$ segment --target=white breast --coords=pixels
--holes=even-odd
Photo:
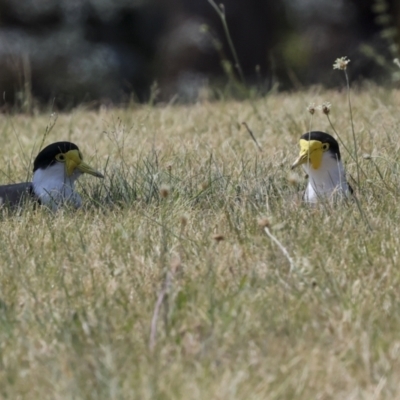
[[[309,177],[308,184],[304,196],[304,200],[307,202],[316,203],[321,197],[331,199],[350,195],[350,190],[346,180],[344,168],[342,162],[336,159],[328,152],[323,153],[321,165],[319,169],[315,169],[310,165],[303,164],[303,167]]]
[[[76,169],[70,177],[67,176],[65,170],[65,164],[57,162],[45,169],[39,169],[34,172],[32,181],[34,193],[38,196],[40,202],[55,211],[61,204],[67,202],[78,208],[82,205],[81,197],[75,191],[74,185],[76,180],[82,173]]]

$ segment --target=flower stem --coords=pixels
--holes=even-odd
[[[357,144],[354,126],[352,108],[350,93],[350,85],[348,75],[346,69],[344,69],[344,72],[346,80],[347,87],[348,101],[352,131],[354,146],[354,153],[357,170],[357,183],[359,187],[360,185],[360,168],[358,160],[358,153]]]

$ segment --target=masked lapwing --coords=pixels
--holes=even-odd
[[[2,204],[6,204],[12,207],[22,205],[26,198],[31,198],[41,204],[55,210],[62,204],[66,203],[78,208],[81,206],[82,202],[80,195],[75,191],[75,182],[84,172],[99,178],[103,178],[102,174],[84,162],[82,155],[77,145],[70,142],[55,142],[42,149],[34,160],[32,182],[26,182],[0,186],[0,198]]]
[[[302,166],[308,176],[308,183],[303,198],[304,202],[315,203],[320,199],[335,199],[346,198],[354,192],[346,180],[345,171],[342,161],[338,143],[330,134],[318,131],[312,131],[302,135],[300,139],[300,153],[298,158],[291,166],[292,169],[302,164]]]

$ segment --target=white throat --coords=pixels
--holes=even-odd
[[[333,157],[329,152],[324,152],[322,158],[321,164],[318,169],[314,169],[310,164],[304,164],[303,167],[309,178],[308,184],[304,196],[304,201],[314,203],[323,198],[332,199],[350,195],[350,190],[345,175],[345,171],[342,162]]]
[[[32,182],[34,192],[42,204],[47,206],[53,210],[55,210],[63,203],[67,202],[78,208],[80,207],[82,202],[79,194],[75,192],[74,184],[81,174],[81,172],[76,169],[72,175],[68,177],[65,170],[65,164],[57,162],[45,169],[38,169],[34,172]]]

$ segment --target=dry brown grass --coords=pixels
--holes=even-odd
[[[398,205],[400,148],[400,92],[370,87],[353,94],[354,120],[362,172],[360,186],[356,190],[364,220],[356,204],[310,208],[296,202],[295,193],[306,184],[299,171],[298,179],[290,174],[290,165],[298,153],[298,137],[307,130],[311,119],[305,108],[309,102],[332,102],[331,120],[351,150],[352,137],[345,93],[329,92],[318,89],[294,95],[282,94],[251,102],[223,102],[169,107],[134,107],[124,110],[78,111],[61,116],[46,141],[69,140],[76,142],[89,162],[108,175],[104,182],[85,177],[80,185],[86,201],[83,211],[63,210],[54,215],[41,208],[1,214],[0,247],[0,398],[19,399],[400,399],[399,379],[400,369],[400,209]],[[3,116],[0,121],[2,147],[0,151],[1,183],[25,180],[32,146],[36,151],[50,118],[41,116]],[[272,235],[284,246],[296,266],[291,271],[288,259],[259,226],[260,218],[267,218]],[[311,127],[332,132],[324,114],[315,113]],[[260,154],[242,125],[244,120],[253,131],[264,151]],[[349,173],[354,177],[357,166],[342,148]],[[363,152],[377,158],[364,161]],[[160,196],[161,185],[168,191]]]

